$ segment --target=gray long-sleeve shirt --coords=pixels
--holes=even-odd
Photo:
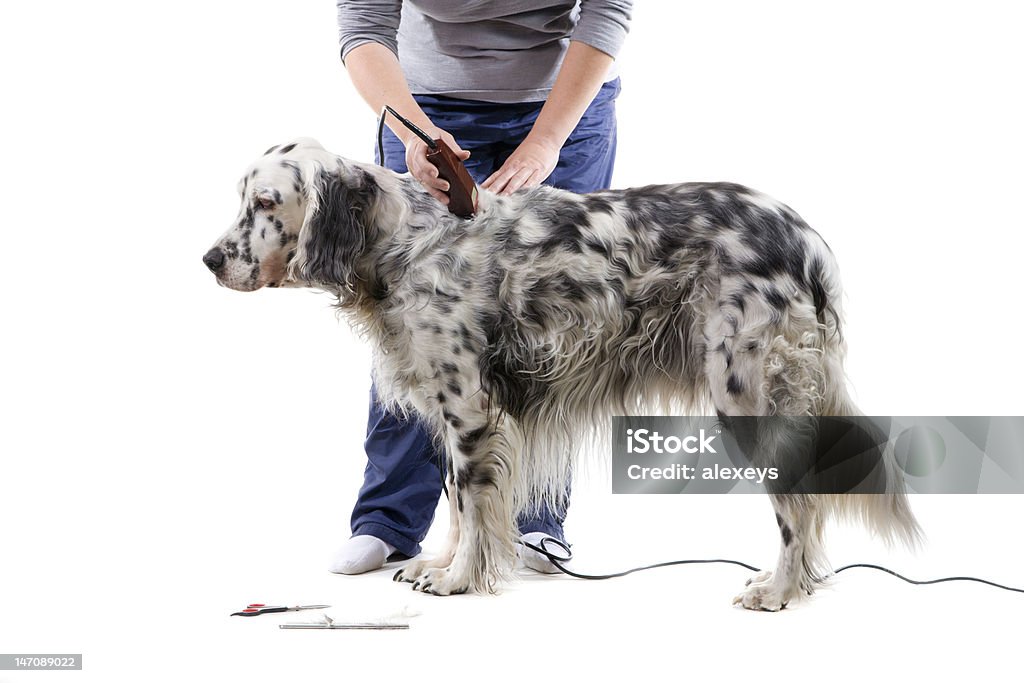
[[[622,45],[631,19],[632,0],[337,0],[342,61],[357,46],[371,42],[382,44],[397,54],[411,91],[415,94],[435,94],[500,103],[538,101],[547,99],[570,40],[580,41],[615,57]],[[613,64],[607,80],[616,76]]]

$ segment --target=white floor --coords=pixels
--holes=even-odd
[[[524,573],[495,596],[428,597],[390,580],[396,565],[357,578],[329,574],[324,568],[333,546],[345,536],[348,495],[331,480],[341,458],[325,453],[295,453],[291,458],[292,475],[267,460],[234,472],[220,467],[174,475],[180,490],[117,497],[112,488],[102,488],[92,506],[65,509],[67,537],[57,534],[6,566],[0,636],[4,651],[81,652],[86,666],[82,673],[0,673],[0,681],[345,680],[375,678],[448,680],[454,668],[500,680],[552,676],[583,680],[667,675],[693,678],[791,680],[812,675],[845,680],[901,675],[923,680],[984,679],[1005,675],[1018,660],[1019,630],[1015,624],[1024,596],[977,585],[955,584],[915,587],[875,571],[851,570],[810,599],[776,614],[747,612],[730,604],[749,572],[725,565],[672,567],[608,581],[586,581]],[[773,563],[777,533],[767,500],[760,496],[613,496],[595,482],[579,482],[568,529],[577,551],[577,571],[607,572],[670,559],[726,557],[763,565]],[[1018,527],[1024,504],[1014,496],[916,496],[913,504],[931,540],[917,555],[886,550],[855,528],[839,527],[829,535],[833,563],[876,562],[918,579],[966,573],[1024,587]],[[243,618],[227,616],[250,602],[333,605],[325,612],[339,622],[414,612],[408,632],[284,631],[277,624],[317,618],[312,612]],[[446,520],[443,507],[425,547],[437,549]],[[92,527],[93,535],[75,544],[74,537]]]

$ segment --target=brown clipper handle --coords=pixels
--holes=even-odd
[[[450,213],[465,218],[471,217],[477,211],[477,187],[465,167],[452,150],[441,140],[435,140],[438,149],[428,151],[426,159],[438,169],[439,176],[449,183],[450,188],[447,194],[449,198],[448,208]]]

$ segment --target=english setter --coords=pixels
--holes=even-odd
[[[220,284],[241,291],[287,286],[315,287],[337,296],[337,305],[375,347],[375,379],[382,398],[393,411],[415,411],[431,428],[445,455],[452,524],[445,548],[437,559],[412,561],[395,576],[418,590],[439,595],[492,591],[514,564],[517,511],[541,499],[556,501],[563,494],[579,435],[610,424],[610,416],[683,406],[695,409],[712,404],[720,416],[857,415],[844,385],[839,278],[833,255],[822,239],[787,206],[743,186],[725,183],[691,183],[577,194],[541,186],[503,197],[481,190],[477,215],[469,220],[454,217],[411,177],[337,157],[309,138],[271,148],[247,170],[238,187],[242,202],[235,222],[203,259]],[[841,512],[860,518],[884,538],[914,542],[919,530],[900,486],[894,483],[887,495],[770,495],[782,537],[777,569],[752,579],[735,601],[750,609],[779,610],[802,591],[810,593],[828,568],[821,544],[824,521]]]

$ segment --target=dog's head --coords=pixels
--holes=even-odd
[[[362,167],[329,154],[315,140],[303,138],[287,144],[272,147],[248,169],[238,184],[241,204],[237,217],[228,230],[203,257],[204,264],[216,277],[219,284],[245,293],[265,287],[296,286],[317,286],[333,291],[352,290],[355,286],[357,262],[366,250],[368,228],[364,217],[376,199],[377,185],[371,174]]]

